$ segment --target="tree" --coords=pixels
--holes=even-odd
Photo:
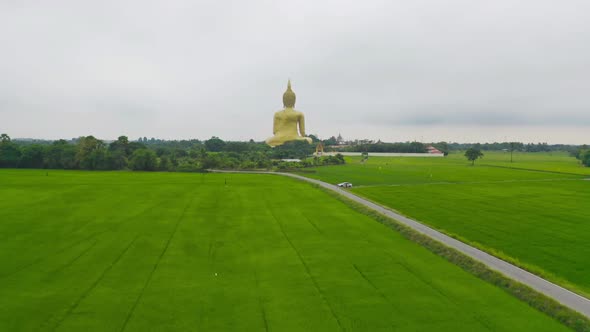
[[[152,171],[156,170],[157,166],[157,157],[155,152],[151,150],[145,149],[140,149],[135,151],[134,151],[130,159],[129,164],[130,168],[133,170]]]
[[[172,155],[176,158],[188,157],[188,154],[186,150],[179,148],[177,148],[172,151]]]
[[[312,143],[316,143],[320,142],[320,139],[315,135],[311,134],[307,136],[312,139]]]
[[[147,147],[143,144],[138,142],[130,142],[127,147],[127,154],[128,158],[135,150],[141,149],[145,149]]]
[[[44,163],[47,168],[58,169],[72,169],[76,167],[76,146],[62,139],[61,140],[55,141],[49,146],[45,149]]]
[[[119,136],[117,140],[112,142],[108,147],[112,150],[122,150],[126,153],[128,153],[129,141],[127,136]]]
[[[407,153],[427,153],[426,145],[422,143],[418,142],[392,143],[387,143],[381,142],[375,143],[365,140],[363,141],[359,141],[359,143],[348,146],[342,148],[342,151],[351,152],[384,152]]]
[[[324,146],[330,146],[337,145],[338,143],[336,137],[332,136],[330,138],[323,141]]]
[[[477,160],[479,158],[483,157],[484,154],[481,151],[481,150],[474,148],[470,148],[465,152],[465,156],[468,160],[472,162],[472,167],[474,164],[475,160]]]
[[[127,136],[119,136],[117,140],[113,142],[109,145],[109,156],[108,161],[110,169],[123,169],[127,166],[128,162],[128,158],[132,152],[129,141]]]
[[[210,139],[205,141],[204,143],[207,150],[207,151],[214,152],[218,152],[222,151],[225,145],[225,142],[219,138],[215,136],[214,136]]]
[[[510,142],[509,144],[510,158],[510,162],[513,163],[513,152],[518,149],[521,148],[522,148],[523,144],[518,142]]]
[[[11,142],[10,137],[3,133],[0,137],[0,167],[17,167],[21,156],[21,152],[19,148],[15,143]]]
[[[167,156],[163,156],[159,158],[158,169],[160,171],[169,171],[171,166],[169,158]]]
[[[44,168],[44,158],[45,150],[44,146],[37,144],[33,144],[23,148],[21,157],[19,161],[18,167],[23,168]]]
[[[251,145],[252,144],[250,144],[246,142],[226,142],[223,147],[223,151],[231,152],[235,152],[242,153],[249,150]]]
[[[107,165],[106,164],[107,158],[104,143],[92,136],[88,136],[84,137],[81,137],[78,142],[76,157],[76,161],[80,168],[92,170],[97,169],[105,169]]]
[[[122,150],[118,149],[112,150],[110,148],[107,154],[107,159],[108,169],[119,170],[124,169],[127,167],[128,163],[128,159],[126,153]]]
[[[369,155],[367,151],[363,151],[361,154],[361,162],[365,162],[367,159],[368,161]],[[338,155],[342,156],[339,154],[338,154]]]
[[[582,164],[588,167],[590,167],[590,150],[586,150],[581,156],[581,158]]]
[[[311,144],[306,141],[302,140],[297,140],[293,141],[288,141],[281,145],[274,147],[272,151],[272,157],[276,159],[286,159],[295,158],[302,159],[308,156],[312,155],[315,147]]]

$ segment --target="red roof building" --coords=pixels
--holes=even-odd
[[[427,146],[426,148],[428,153],[431,154],[442,154],[444,153],[432,146]]]

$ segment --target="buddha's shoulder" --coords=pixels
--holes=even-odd
[[[280,110],[275,112],[275,116],[291,116],[296,115],[298,116],[303,114],[303,113],[296,110],[284,111],[286,110]]]

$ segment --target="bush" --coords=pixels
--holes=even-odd
[[[198,172],[202,171],[202,166],[200,163],[193,159],[186,157],[178,159],[177,166],[176,165],[175,171],[182,172]]]
[[[242,169],[246,169],[246,170],[250,169],[254,169],[258,168],[257,165],[257,163],[252,161],[245,161],[241,163],[240,168]]]
[[[335,156],[319,157],[315,157],[313,163],[315,166],[334,165],[338,165],[343,164],[346,162],[341,154],[336,154]]]

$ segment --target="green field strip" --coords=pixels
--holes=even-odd
[[[399,331],[422,330],[453,331],[562,331],[565,327],[495,287],[487,284],[332,197],[308,184],[274,176],[201,174],[55,172],[53,180],[30,185],[31,190],[43,191],[45,186],[52,188],[55,207],[43,213],[52,227],[30,235],[26,256],[3,254],[3,262],[13,267],[23,266],[40,256],[46,259],[2,279],[0,286],[0,330],[114,331],[181,330],[245,330]],[[66,191],[72,178],[92,185],[95,205],[83,203],[92,219],[80,219],[86,225],[77,229],[75,219],[66,217],[76,202],[63,203],[55,191],[60,185]],[[0,233],[27,230],[23,224],[38,225],[38,211],[24,210],[19,219],[0,224]],[[0,181],[9,176],[9,186],[20,187],[14,171],[0,172]],[[10,236],[3,248],[17,249],[25,244],[21,238],[10,243]],[[20,182],[34,182],[36,177],[25,171]],[[61,240],[53,244],[51,238]]]
[[[466,184],[454,186],[429,187],[427,191],[420,188],[410,186],[359,188],[354,191],[376,202],[383,204],[436,228],[457,236],[516,259],[528,269],[530,264],[533,272],[546,271],[557,283],[578,285],[584,292],[589,292],[590,288],[587,277],[590,267],[590,252],[586,244],[589,240],[590,214],[583,207],[585,201],[590,200],[588,184],[583,181],[567,181],[565,182],[552,182],[549,186],[542,183]]]
[[[163,256],[165,255],[169,247],[170,243],[176,234],[179,226],[185,215],[187,210],[190,206],[194,199],[194,197],[190,196],[190,200],[182,210],[181,214],[175,222],[173,231],[171,232],[169,237],[167,238],[166,243],[161,252],[158,256],[157,260],[153,267],[150,271],[145,283],[137,297],[134,303],[126,317],[122,327],[121,332],[125,330],[129,321],[133,315],[138,304],[141,300],[144,293],[149,284],[152,279],[153,275],[157,269]]]

